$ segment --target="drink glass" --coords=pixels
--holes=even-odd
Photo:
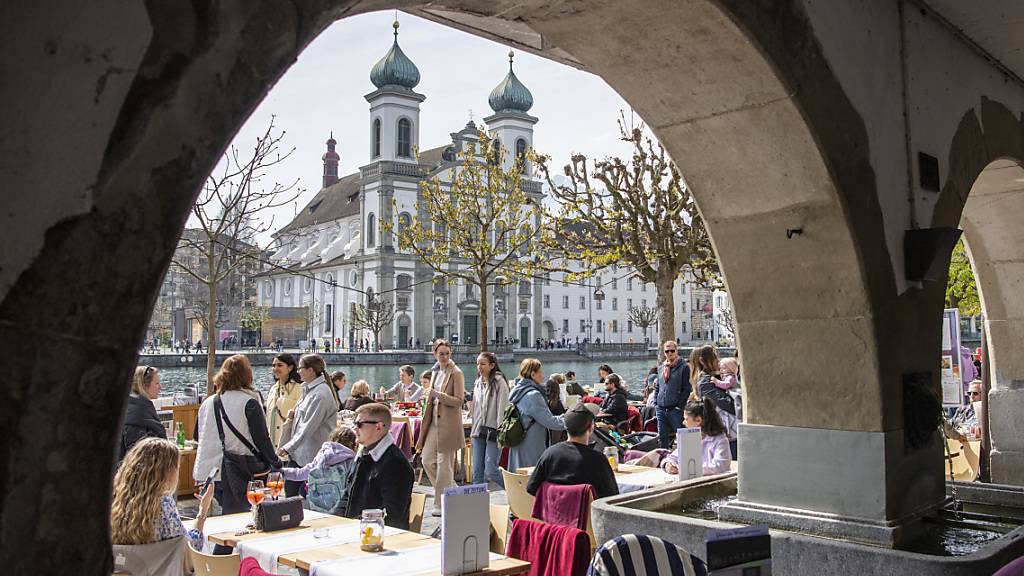
[[[618,470],[618,450],[614,447],[609,446],[604,448],[604,454],[608,461],[611,468],[613,472]]]
[[[264,497],[264,484],[262,480],[253,480],[248,482],[247,489],[247,499],[251,505],[252,517],[252,525],[256,526],[256,519],[257,507],[262,501]]]
[[[282,475],[280,472],[271,472],[268,476],[266,483],[271,499],[276,500],[284,488],[284,483]]]

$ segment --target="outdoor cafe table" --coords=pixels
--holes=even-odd
[[[615,476],[620,493],[628,493],[675,481],[677,476],[665,472],[661,469],[657,468],[627,464],[619,464]],[[517,468],[517,474],[532,474],[533,467]]]
[[[304,519],[298,528],[270,532],[237,533],[251,520],[251,514],[243,513],[210,518],[207,522],[208,529],[224,531],[207,534],[208,543],[237,548],[242,557],[257,557],[264,569],[273,569],[276,564],[310,571],[313,564],[324,563],[324,573],[331,574],[337,568],[348,571],[346,564],[351,562],[383,574],[440,575],[440,542],[427,536],[390,527],[385,528],[385,553],[370,553],[360,550],[357,520],[322,514],[306,510]],[[529,570],[529,562],[492,554],[489,568],[472,574],[483,576],[500,576],[523,573]],[[321,539],[313,535],[316,529],[325,529],[326,534]],[[407,564],[412,556],[416,556],[414,564]],[[276,562],[268,562],[272,558],[276,558]]]

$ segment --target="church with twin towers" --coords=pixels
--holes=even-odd
[[[471,121],[451,134],[448,141],[434,147],[420,142],[421,106],[428,97],[415,91],[421,72],[399,46],[397,20],[391,49],[371,68],[369,77],[374,89],[364,96],[369,105],[367,161],[354,174],[338,175],[339,157],[333,135],[326,143],[321,190],[288,224],[274,233],[273,268],[257,277],[258,305],[269,307],[271,319],[302,319],[302,323],[272,320],[264,325],[263,340],[291,345],[309,337],[345,348],[374,337],[368,331],[354,329],[350,313],[357,304],[365,305],[375,297],[394,299],[395,320],[380,333],[382,348],[407,349],[444,337],[463,344],[478,344],[482,338],[498,343],[511,342],[533,347],[538,340],[576,344],[584,340],[607,342],[644,342],[645,332],[627,319],[630,306],[655,306],[655,290],[621,268],[607,270],[584,286],[564,281],[559,273],[522,281],[516,286],[492,287],[488,335],[480,334],[480,296],[473,284],[450,283],[413,253],[400,249],[396,235],[380,225],[383,218],[391,221],[393,230],[407,227],[416,213],[422,180],[437,178],[443,186],[451,181],[459,152],[476,141],[478,130],[485,130],[505,147],[506,170],[534,144],[534,128],[540,119],[528,114],[534,103],[532,94],[514,73],[513,55],[510,51],[507,72],[487,97],[492,113],[483,119],[484,127]],[[680,341],[711,340],[716,336],[711,293],[680,281],[676,288],[676,332]],[[542,200],[545,186],[528,163],[524,164],[526,192]],[[645,336],[656,340],[655,326]]]

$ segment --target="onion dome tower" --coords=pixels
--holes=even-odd
[[[390,160],[415,162],[414,152],[419,143],[419,121],[420,105],[426,98],[414,91],[421,78],[419,70],[398,45],[399,21],[393,22],[394,40],[390,49],[370,70],[370,79],[376,89],[365,96],[370,106],[371,161]]]
[[[534,103],[533,96],[523,83],[519,80],[514,71],[513,64],[514,53],[510,50],[508,54],[509,66],[507,75],[490,93],[488,102],[494,114],[484,119],[488,126],[489,131],[498,141],[504,149],[504,160],[506,170],[511,168],[519,158],[523,158],[520,162],[524,174],[530,176],[532,168],[525,159],[527,150],[533,148],[533,130],[539,119],[528,114]]]

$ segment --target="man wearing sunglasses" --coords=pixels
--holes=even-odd
[[[356,409],[355,426],[356,439],[359,446],[356,456],[355,471],[350,482],[349,497],[345,516],[358,519],[364,509],[384,509],[386,513],[385,525],[408,530],[413,477],[413,470],[405,456],[394,443],[390,434],[391,414],[387,406],[377,403],[369,403]]]
[[[660,447],[666,449],[670,448],[675,437],[677,429],[682,427],[683,417],[683,409],[691,392],[690,375],[690,370],[685,361],[680,356],[678,344],[675,340],[666,340],[663,345],[663,349],[665,360],[658,368],[657,380],[654,393],[656,401],[656,416],[658,427]]]

